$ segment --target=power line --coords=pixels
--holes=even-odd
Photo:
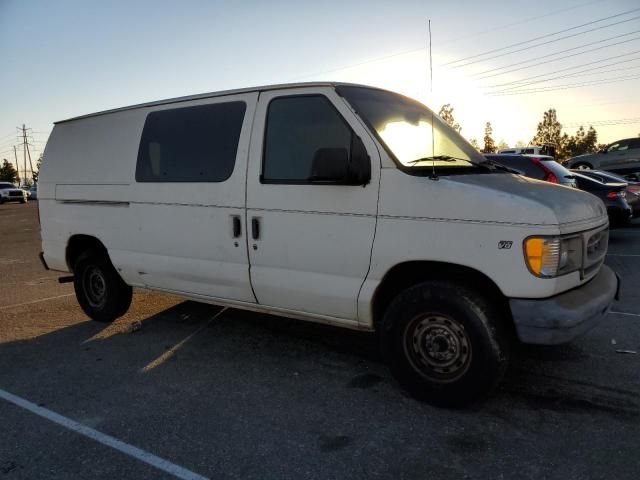
[[[609,83],[613,83],[640,78],[640,75],[633,75],[635,76],[623,77],[616,77],[609,79],[605,79],[598,81],[585,82],[576,84],[569,84],[550,87],[543,87],[531,89],[511,92],[507,91],[505,92],[499,91],[490,93],[489,96],[502,96],[517,95],[533,93],[541,93],[582,87]]]
[[[571,38],[588,33],[635,20],[640,18],[639,16],[628,19],[597,27],[580,32],[544,42],[508,52],[476,60],[452,67],[453,68],[460,68],[481,62],[510,55],[516,53],[546,45],[570,38]]]
[[[507,74],[524,69],[528,69],[540,65],[550,63],[588,53],[630,42],[640,39],[640,37],[636,37],[634,38],[598,47],[552,59],[523,67],[521,67],[490,75],[481,76],[477,78],[479,80]],[[595,44],[633,34],[640,33],[640,30],[619,35],[598,41],[593,42],[583,45],[533,58],[531,59],[518,62],[502,67],[495,68],[481,72],[476,75],[481,75],[510,67],[533,62],[537,60],[543,59],[563,53],[583,48]]]
[[[584,72],[591,72],[618,64],[620,62],[618,61],[606,64],[600,64],[605,60],[599,59],[601,60],[594,61],[557,70],[554,72],[532,76],[525,79],[517,80],[500,84],[489,85],[485,88],[496,88],[514,85],[512,88],[517,88],[528,85],[550,81],[554,79],[571,77],[572,76],[581,76],[577,74]],[[537,78],[544,77],[565,71],[566,71],[594,64],[598,64],[600,65],[568,74],[530,82],[530,80]],[[617,59],[631,55],[640,53],[640,50],[636,50],[616,57],[610,57],[610,59]],[[625,62],[630,62],[639,59],[640,57],[630,59],[626,59]],[[606,73],[604,72],[595,72],[598,73]]]
[[[573,128],[582,126],[586,125],[595,126],[604,126],[623,125],[640,123],[640,117],[633,117],[635,118],[618,119],[604,120],[600,120],[580,122],[576,122],[567,124],[563,124],[563,127],[569,128]]]
[[[16,133],[11,133],[2,137],[0,137],[0,140],[2,140],[9,137],[10,136],[16,135],[14,134]]]
[[[449,40],[446,40],[438,45],[440,46],[449,44],[488,33],[511,28],[520,25],[528,23],[532,21],[551,16],[560,13],[585,7],[597,3],[599,3],[603,0],[596,0],[584,3],[583,3],[553,11],[545,14],[532,17],[519,21],[510,23],[507,25],[503,25],[496,27],[461,36],[457,36]]]
[[[500,90],[499,92],[514,91],[519,91],[518,89],[529,85],[542,83],[558,79],[569,78],[583,77],[587,76],[596,75],[608,74],[614,72],[622,72],[620,71],[628,72],[628,71],[640,68],[640,65],[633,66],[613,69],[607,71],[588,73],[577,74],[575,73],[559,76],[548,79],[546,79],[515,86],[504,90]],[[635,59],[631,59],[628,61],[639,60],[639,57]]]
[[[329,70],[317,72],[310,74],[302,76],[296,77],[292,80],[304,79],[330,73],[334,73],[340,71],[361,66],[366,64],[380,62],[380,61],[421,51],[426,50],[426,48],[417,48],[415,49],[407,50],[400,52],[379,57],[373,58],[356,63],[339,67]]]
[[[527,44],[537,40],[553,36],[580,28],[614,18],[626,15],[640,10],[640,8],[636,8],[631,10],[589,22],[576,26],[543,35],[527,40],[484,52],[445,63],[443,66],[451,65],[457,63],[474,58],[509,49],[513,47]],[[598,28],[606,28],[607,26],[616,25],[616,23],[610,25],[598,27]],[[588,32],[593,30],[588,30],[584,32],[580,32],[580,34]],[[562,38],[568,38],[567,36]]]

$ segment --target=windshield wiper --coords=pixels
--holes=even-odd
[[[483,166],[489,165],[491,166],[495,169],[517,174],[522,176],[522,172],[519,171],[505,166],[495,161],[490,159],[487,159],[479,164]]]
[[[468,159],[461,158],[447,155],[438,155],[436,156],[424,157],[413,160],[407,163],[407,165],[412,165],[423,162],[432,161],[438,161],[451,162],[462,161],[476,165],[478,164]]]

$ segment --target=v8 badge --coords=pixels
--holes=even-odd
[[[504,241],[499,241],[498,245],[498,249],[511,249],[513,242],[511,241],[506,241],[502,240]]]

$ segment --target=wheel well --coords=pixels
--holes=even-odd
[[[92,236],[80,234],[76,234],[69,239],[66,250],[66,262],[70,271],[73,272],[73,266],[75,265],[76,261],[81,254],[89,250],[94,250],[107,255],[107,250],[100,240]]]
[[[442,262],[422,261],[400,263],[388,271],[374,293],[372,309],[374,325],[376,329],[387,307],[400,292],[414,285],[430,280],[445,280],[454,281],[471,288],[488,296],[502,310],[510,314],[508,303],[498,286],[488,277],[482,273],[470,267]]]

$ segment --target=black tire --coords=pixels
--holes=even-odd
[[[83,310],[91,319],[102,322],[111,322],[125,314],[131,304],[132,296],[132,288],[124,282],[105,254],[96,252],[86,252],[80,255],[74,266],[74,286],[77,300]]]
[[[401,293],[391,302],[384,315],[380,331],[383,352],[392,372],[401,385],[418,399],[439,406],[458,407],[474,403],[489,394],[502,379],[509,363],[510,340],[501,309],[493,307],[486,298],[467,287],[444,281],[430,281],[413,286]]]
[[[25,204],[27,203],[27,200],[26,199],[22,199],[20,202],[20,203]]]
[[[594,167],[590,164],[585,162],[578,162],[571,167],[572,169],[585,170],[592,170],[593,168]]]
[[[5,199],[0,197],[0,205],[5,203]]]

